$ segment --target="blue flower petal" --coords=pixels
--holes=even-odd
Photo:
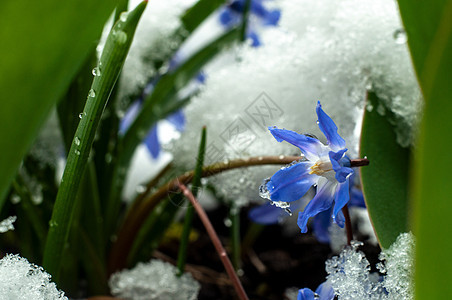
[[[134,101],[130,106],[123,117],[120,121],[119,126],[119,134],[121,135],[125,134],[125,133],[137,116],[139,111],[141,108],[142,103],[141,99]]]
[[[344,155],[347,150],[347,147],[336,152],[332,151],[329,152],[329,157],[333,167],[334,171],[337,171],[343,167],[343,165],[341,165],[341,161],[344,156]]]
[[[170,115],[166,118],[170,123],[174,125],[179,132],[180,132],[184,130],[186,121],[185,116],[182,110],[179,110],[174,113]]]
[[[322,243],[329,243],[330,241],[329,231],[328,229],[331,223],[331,210],[327,210],[320,213],[314,217],[312,222],[311,224],[313,232],[317,240]]]
[[[319,127],[327,139],[329,145],[335,152],[345,147],[345,142],[343,138],[337,133],[337,127],[332,119],[322,110],[321,105],[319,100],[316,109],[318,120]]]
[[[315,293],[319,295],[319,300],[333,300],[335,296],[334,291],[330,282],[328,281],[326,281],[321,284],[318,287],[315,292]]]
[[[299,212],[297,223],[302,233],[307,233],[307,223],[309,219],[319,213],[329,209],[332,205],[334,194],[335,188],[337,184],[329,181],[325,181],[321,185],[319,181],[317,192],[315,196],[308,204],[303,212]]]
[[[160,147],[157,130],[157,125],[156,125],[151,128],[151,129],[145,139],[144,142],[151,154],[154,159],[158,157],[160,153]]]
[[[273,205],[269,202],[264,204],[253,208],[249,211],[248,216],[252,221],[259,224],[266,225],[277,224],[286,213],[282,209],[277,207]]]
[[[337,216],[339,211],[347,204],[350,199],[349,188],[349,178],[342,183],[339,183],[339,184],[336,190],[335,201],[335,203],[333,211],[333,219],[336,219],[336,215]]]
[[[339,226],[339,227],[344,228],[345,224],[345,218],[343,214],[342,210],[340,210],[335,217],[333,216],[330,217],[333,218],[335,223]]]
[[[305,289],[301,289],[298,291],[297,300],[313,300],[315,299],[315,295],[313,291],[312,290],[308,288],[303,288]]]
[[[259,37],[256,32],[252,31],[249,31],[247,34],[247,38],[251,39],[252,41],[251,47],[259,47],[261,45],[261,41],[260,41]]]
[[[308,160],[315,161],[319,160],[319,155],[322,151],[323,144],[318,140],[314,138],[304,135],[296,133],[296,132],[284,129],[279,129],[275,127],[269,127],[268,129],[278,142],[286,141],[295,146],[299,147],[302,152]]]
[[[270,200],[275,201],[291,202],[300,199],[318,179],[318,176],[309,174],[309,169],[313,164],[309,162],[300,162],[277,171],[266,184],[266,187],[270,195]]]
[[[279,22],[281,15],[281,14],[280,10],[274,10],[267,13],[264,19],[264,25],[272,26],[276,26]]]
[[[232,26],[237,23],[240,22],[240,16],[236,13],[226,8],[220,13],[220,17],[219,18],[220,22],[223,26],[228,27]]]

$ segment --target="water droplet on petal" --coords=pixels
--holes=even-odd
[[[268,182],[272,179],[271,178],[267,178],[263,180],[263,182],[259,188],[259,193],[260,197],[264,198],[265,199],[271,200],[271,196],[267,186]]]
[[[88,95],[88,96],[93,98],[93,96],[94,98],[96,94],[94,90],[94,89],[90,89]]]
[[[394,31],[393,36],[394,39],[397,44],[404,44],[406,43],[408,38],[406,33],[404,29],[398,29]]]

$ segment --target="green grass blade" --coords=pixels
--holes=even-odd
[[[450,283],[452,276],[452,261],[450,257],[452,250],[452,239],[450,233],[450,213],[452,209],[450,175],[452,167],[452,159],[450,153],[452,147],[450,114],[452,110],[452,88],[450,73],[452,66],[452,0],[418,1],[398,0],[401,14],[407,33],[409,46],[420,85],[425,99],[425,103],[422,123],[414,155],[413,176],[411,191],[414,202],[413,207],[413,224],[416,241],[415,274],[415,293],[416,299],[452,299],[452,287]]]
[[[2,152],[0,159],[0,165],[2,169],[0,176],[0,209],[4,203],[6,190],[11,182],[24,155],[36,136],[52,107],[62,97],[96,40],[117,1],[103,0],[69,0],[65,1],[53,0],[32,1],[22,0],[2,0],[0,4],[0,10],[2,14],[0,21],[0,67],[1,71],[0,82],[0,148]]]
[[[182,24],[183,22],[184,29],[190,33],[194,31],[207,17],[221,5],[226,2],[223,0],[199,0],[198,2],[185,12],[185,13],[181,18]]]
[[[192,227],[192,222],[194,215],[194,207],[189,204],[187,208],[185,216],[183,229],[180,240],[179,253],[178,251],[177,269],[178,267],[177,275],[180,276],[184,273],[187,254],[187,250],[189,239],[190,234]],[[196,197],[201,186],[202,171],[204,162],[206,143],[206,129],[207,128],[203,127],[201,135],[201,141],[200,141],[197,159],[194,175],[192,183],[192,194]],[[185,201],[189,203],[186,199]]]
[[[377,107],[381,104],[375,93],[369,91],[368,100],[369,104],[373,107],[372,112],[366,109],[362,129],[360,151],[360,157],[367,156],[371,165],[360,168],[363,191],[366,203],[373,226],[380,244],[384,248],[388,248],[396,239],[399,234],[408,231],[407,221],[408,215],[407,211],[408,203],[408,172],[410,153],[409,148],[403,148],[397,143],[394,128],[389,121],[389,111],[384,116],[377,113]]]
[[[116,24],[108,36],[105,47],[99,62],[100,76],[95,76],[86,104],[85,108],[68,155],[67,163],[54,207],[44,253],[43,265],[49,273],[53,275],[54,280],[58,282],[58,278],[64,246],[68,238],[75,201],[81,178],[84,172],[99,120],[113,88],[128,52],[139,19],[146,6],[147,2],[142,2],[136,9],[129,13],[127,17]]]

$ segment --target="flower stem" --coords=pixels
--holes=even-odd
[[[183,184],[179,182],[178,187],[183,193],[185,197],[187,197],[192,204],[201,220],[211,240],[214,245],[217,252],[225,268],[227,273],[231,280],[239,298],[240,299],[249,299],[236,273],[235,272],[231,262],[228,257],[226,252],[207,215],[202,207],[198,202],[189,189]]]
[[[351,221],[349,212],[348,207],[346,204],[342,209],[343,214],[345,218],[345,225],[347,237],[347,245],[351,245],[351,241],[353,240],[353,233]]]
[[[365,166],[369,165],[369,160],[367,158],[364,158],[360,159],[354,159],[350,160],[351,164],[351,167],[358,167]]]

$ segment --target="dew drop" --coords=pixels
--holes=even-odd
[[[267,178],[263,180],[263,182],[259,188],[259,193],[260,197],[264,198],[265,199],[271,200],[270,193],[267,186],[271,178]]]
[[[75,145],[79,146],[81,142],[79,138],[77,137],[75,137],[74,140]]]
[[[107,153],[105,156],[105,159],[106,163],[111,163],[113,159],[113,157],[111,153]]]
[[[126,43],[127,39],[127,35],[124,31],[120,30],[118,30],[113,32],[113,36],[115,39],[117,43],[122,44]]]
[[[75,150],[75,154],[78,156],[82,153],[78,150]]]
[[[96,67],[94,68],[93,68],[92,72],[93,76],[101,76],[101,74],[100,67]]]
[[[146,190],[146,186],[144,185],[138,185],[136,188],[136,193],[141,194],[145,192]]]
[[[230,227],[232,226],[232,222],[230,218],[225,218],[224,220],[224,224],[226,227]]]
[[[126,21],[128,16],[128,12],[122,12],[120,15],[120,20],[121,22],[125,22]]]
[[[96,94],[94,90],[94,89],[90,89],[88,95],[88,96],[93,98],[93,96],[94,98]]]
[[[57,227],[58,225],[58,223],[56,221],[52,220],[49,221],[49,226],[52,227]]]
[[[259,156],[258,159],[258,161],[263,161],[263,157],[261,156]]]
[[[317,119],[316,124],[319,125],[319,121]]]
[[[393,36],[394,39],[397,44],[404,44],[406,43],[408,38],[407,39],[407,35],[404,29],[398,29],[394,31]]]
[[[85,113],[83,112],[81,113],[77,116],[81,119],[82,119]]]
[[[12,204],[18,204],[21,200],[20,196],[16,195],[18,194],[14,194],[12,195],[10,200]]]
[[[285,158],[285,156],[284,155],[280,155],[279,158],[280,160],[281,158],[281,160]]]

